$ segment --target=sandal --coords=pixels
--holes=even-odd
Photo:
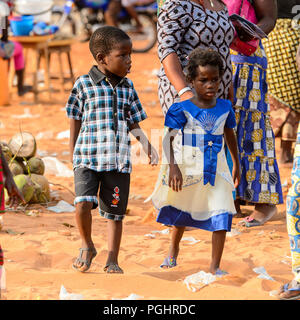
[[[286,283],[279,289],[281,289],[279,295],[279,299],[282,300],[296,300],[300,298],[300,284],[298,283],[294,286],[293,282],[291,288],[288,288],[290,283]],[[293,296],[288,296],[294,291],[298,291],[298,294]],[[280,294],[284,294],[288,297],[280,297]]]
[[[103,272],[110,273],[115,273],[122,274],[124,273],[122,269],[121,269],[117,263],[108,263],[110,264],[106,264],[106,265],[103,270],[105,271]]]
[[[75,261],[72,266],[73,269],[80,272],[86,272],[90,267],[91,263],[93,259],[97,254],[97,252],[95,248],[93,247],[89,247],[91,248],[81,248],[79,249],[80,251],[79,255]],[[88,259],[83,259],[82,256],[84,251],[87,251],[91,253],[90,258]],[[80,267],[79,267],[75,265],[79,263],[80,263],[84,264]],[[88,257],[88,254],[87,255]]]
[[[176,259],[174,257],[170,256],[168,257],[166,257],[163,262],[160,266],[160,268],[172,268],[176,266],[177,264]]]
[[[263,223],[249,216],[247,217],[240,222],[238,223],[240,224],[244,225],[242,226],[251,227],[259,226],[263,225]]]

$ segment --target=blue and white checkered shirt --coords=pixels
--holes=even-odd
[[[94,65],[87,75],[82,75],[76,80],[66,105],[67,116],[77,120],[81,120],[81,128],[75,145],[73,157],[73,168],[80,167],[86,167],[99,172],[116,170],[123,173],[131,173],[130,147],[129,125],[143,121],[147,116],[142,107],[131,80],[124,78],[113,88],[104,74]]]

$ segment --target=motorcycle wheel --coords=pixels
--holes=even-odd
[[[58,32],[63,35],[68,36],[76,36],[77,34],[77,29],[76,24],[72,18],[71,16],[67,16],[67,17],[63,25]],[[61,11],[57,11],[53,10],[51,14],[51,24],[56,25],[57,25],[61,18],[62,18],[63,14]]]
[[[135,26],[135,22],[132,18],[129,23],[120,23],[120,28],[127,33],[130,37],[132,41],[132,51],[135,53],[143,53],[147,52],[155,46],[157,39],[157,34],[156,23],[151,15],[144,13],[138,13],[139,20],[143,26],[143,31],[138,33]]]

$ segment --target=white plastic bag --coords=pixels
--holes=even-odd
[[[269,276],[267,272],[263,266],[259,267],[253,268],[253,271],[258,274],[260,275],[256,278],[264,279],[268,280],[275,281],[271,276]]]
[[[84,300],[84,298],[82,294],[80,294],[68,293],[64,286],[62,285],[61,284],[61,288],[59,296],[60,300]]]
[[[70,130],[66,130],[66,131],[61,132],[57,134],[56,139],[63,139],[70,138]]]
[[[210,273],[207,273],[203,271],[201,271],[199,272],[186,277],[184,280],[184,282],[189,290],[193,292],[195,292],[199,290],[203,287],[215,281],[217,278],[216,276]]]
[[[136,294],[132,293],[127,297],[122,299],[114,298],[111,299],[113,300],[138,300],[144,298],[143,296],[140,296]]]
[[[48,207],[47,209],[54,212],[58,213],[65,212],[71,212],[75,211],[75,207],[71,205],[65,201],[64,200],[60,200],[55,206]]]
[[[52,157],[44,157],[42,159],[45,165],[45,175],[47,174],[51,174],[62,177],[73,177],[73,171],[71,170],[65,165],[56,158]]]

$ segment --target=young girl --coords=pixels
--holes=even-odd
[[[166,114],[165,123],[167,132],[163,141],[164,158],[167,164],[163,164],[155,190],[152,196],[152,200],[155,206],[159,211],[157,221],[163,224],[174,226],[168,255],[160,266],[170,268],[176,266],[176,261],[179,251],[179,244],[186,226],[194,227],[212,231],[212,259],[210,267],[210,272],[218,275],[221,271],[219,267],[225,240],[226,232],[231,230],[232,215],[236,213],[232,192],[239,182],[240,174],[238,161],[237,144],[234,129],[236,125],[234,112],[230,101],[216,98],[223,71],[223,62],[218,53],[209,49],[196,49],[190,54],[187,69],[187,79],[193,87],[195,95],[192,99],[173,104]],[[182,147],[179,152],[173,149],[172,143],[178,129],[183,132]],[[224,151],[224,136],[233,160],[232,176],[229,170]]]

